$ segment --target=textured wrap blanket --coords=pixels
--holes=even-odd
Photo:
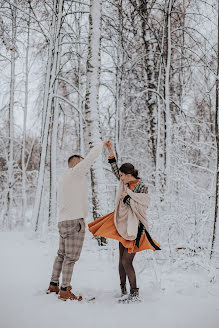
[[[147,194],[143,193],[135,193],[129,189],[127,185],[120,181],[119,189],[117,194],[115,206],[114,221],[117,230],[122,237],[127,240],[135,240],[137,236],[139,221],[143,224],[147,231],[149,232],[147,219],[146,218],[146,211],[149,206],[150,202],[150,198]],[[123,203],[122,195],[124,191],[131,197],[130,202],[130,206]]]

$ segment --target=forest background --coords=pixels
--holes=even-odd
[[[219,148],[217,119],[218,103],[218,9],[216,0],[84,0],[80,1],[66,0],[0,0],[0,69],[1,73],[0,90],[0,226],[2,231],[29,229],[40,234],[47,234],[57,230],[56,181],[67,166],[67,158],[75,153],[85,155],[91,147],[100,141],[109,138],[113,141],[118,163],[131,162],[139,169],[140,175],[148,186],[152,201],[148,214],[151,232],[163,247],[160,257],[202,266],[210,272],[219,266],[218,182]],[[89,177],[90,221],[113,210],[117,184],[107,163],[106,151],[93,167]]]

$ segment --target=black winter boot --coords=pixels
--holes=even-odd
[[[119,304],[120,303],[126,304],[136,302],[141,302],[140,298],[139,297],[139,288],[134,288],[130,290],[130,293],[127,298],[119,300]]]
[[[127,293],[126,284],[122,285],[124,284],[120,284],[121,290],[121,297],[124,297],[122,296],[127,295]]]

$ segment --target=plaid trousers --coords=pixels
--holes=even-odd
[[[53,270],[52,274],[51,281],[57,283],[59,280],[59,278],[62,271],[62,287],[66,287],[70,286],[71,279],[72,277],[73,269],[75,262],[79,259],[81,252],[84,240],[85,234],[85,223],[83,218],[79,219],[62,221],[58,223],[59,235],[60,235],[59,244],[59,249],[57,253],[58,254],[54,261]]]

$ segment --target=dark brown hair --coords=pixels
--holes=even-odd
[[[73,155],[69,157],[68,160],[68,164],[73,160],[77,158],[77,159],[81,159],[82,158],[83,160],[83,157],[79,155]]]
[[[120,171],[125,174],[130,174],[137,179],[141,179],[138,176],[138,170],[135,169],[134,165],[133,165],[130,163],[124,163],[124,165],[123,163],[119,169],[119,171]]]

